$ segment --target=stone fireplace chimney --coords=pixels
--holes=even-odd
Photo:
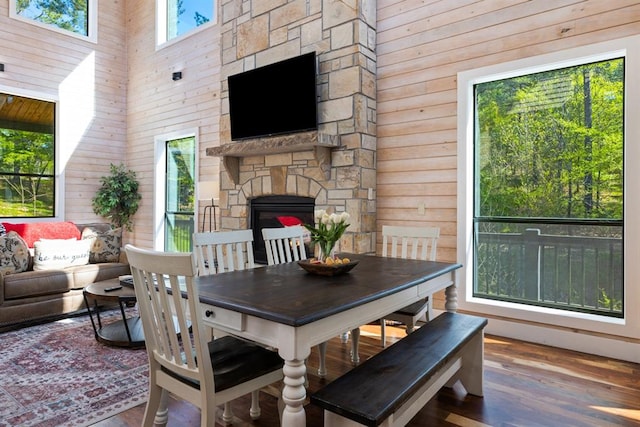
[[[272,195],[292,195],[314,198],[315,208],[338,212],[347,211],[351,216],[351,224],[340,243],[340,251],[360,253],[375,253],[376,125],[376,89],[375,85],[376,63],[376,8],[375,1],[349,0],[252,0],[248,1],[224,0],[221,5],[222,109],[220,124],[221,146],[206,148],[207,155],[221,157],[223,166],[221,174],[220,207],[222,229],[251,229],[248,211],[249,200],[258,197]],[[231,142],[227,86],[227,76],[303,54],[315,50],[319,61],[318,86],[318,131]]]

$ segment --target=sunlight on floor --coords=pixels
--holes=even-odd
[[[592,408],[606,413],[625,417],[631,420],[640,421],[640,410],[634,409],[629,409],[609,407],[597,406],[591,406]]]
[[[490,425],[479,422],[453,413],[449,413],[445,420],[445,421],[461,427],[491,427]]]

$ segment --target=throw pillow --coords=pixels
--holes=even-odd
[[[90,240],[91,242],[89,261],[90,263],[113,262],[118,262],[120,257],[120,251],[122,239],[122,228],[113,229],[103,232],[94,229],[90,227],[84,227],[82,234],[82,239]]]
[[[30,255],[26,242],[15,232],[10,232],[0,237],[0,271],[3,275],[27,271],[29,267]]]
[[[43,270],[62,269],[68,267],[88,264],[89,258],[90,246],[91,242],[87,240],[47,240],[43,241],[36,241],[34,244],[34,270]]]
[[[79,239],[81,235],[80,231],[74,223],[69,221],[53,221],[51,222],[17,223],[3,223],[7,231],[15,231],[22,237],[27,244],[29,248],[33,247],[35,242],[42,238],[53,239],[68,239],[70,238]]]

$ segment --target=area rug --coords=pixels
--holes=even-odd
[[[88,426],[146,401],[148,385],[148,362],[145,348],[135,350],[108,346],[96,342],[89,317],[85,315],[0,334],[0,426]],[[121,317],[119,311],[104,312],[103,322],[109,322]]]

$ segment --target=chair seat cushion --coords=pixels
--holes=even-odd
[[[428,299],[423,299],[425,300],[418,301],[401,309],[396,311],[397,313],[410,316],[414,316],[419,314],[426,308],[428,303]]]
[[[215,389],[219,392],[268,373],[283,367],[283,361],[277,352],[271,351],[252,343],[230,336],[223,336],[208,343],[214,373]],[[199,389],[199,383],[190,379],[185,378],[163,368],[165,372],[174,377]]]

